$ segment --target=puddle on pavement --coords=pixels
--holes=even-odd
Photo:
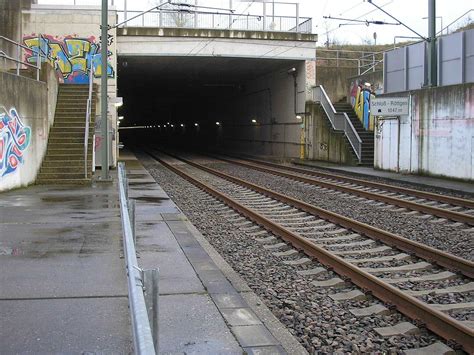
[[[161,201],[165,200],[169,200],[169,198],[165,197],[150,197],[144,196],[142,197],[137,197],[133,198],[134,200],[147,202],[152,203],[161,203]]]

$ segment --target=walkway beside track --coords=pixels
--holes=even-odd
[[[33,186],[0,194],[0,270],[0,353],[131,353],[132,341],[126,274],[124,265],[117,179],[113,171],[113,183],[94,183],[90,186],[80,185],[61,185]],[[306,354],[305,350],[195,228],[132,154],[126,153],[120,157],[125,162],[129,180],[129,196],[136,201],[136,221],[138,264],[145,269],[159,267],[159,339],[160,353],[184,353],[205,354],[214,353],[241,354],[245,351],[250,354]]]
[[[474,185],[470,182],[466,182],[454,180],[448,178],[444,178],[410,174],[404,174],[380,170],[369,167],[343,165],[327,162],[296,159],[291,160],[294,164],[328,170],[337,173],[348,173],[362,177],[370,177],[381,178],[398,182],[412,184],[426,187],[430,187],[474,195]],[[255,159],[259,159],[257,156]]]
[[[125,162],[130,185],[129,196],[136,201],[137,229],[137,249],[140,266],[146,269],[158,266],[160,270],[159,289],[159,302],[160,308],[159,333],[160,353],[197,353],[204,354],[219,353],[242,354],[244,350],[249,354],[302,354],[307,353],[265,306],[247,285],[211,246],[143,167],[132,153],[121,151],[120,160]]]
[[[41,185],[0,193],[0,353],[10,354],[19,353],[130,353],[132,344],[127,294],[127,286],[122,253],[122,237],[117,184],[106,184],[81,185]]]

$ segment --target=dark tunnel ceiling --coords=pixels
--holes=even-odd
[[[295,65],[296,61],[281,60],[210,57],[118,57],[118,82],[119,96],[124,97],[124,106],[120,109],[120,114],[125,116],[124,125],[139,124],[144,124],[156,122],[154,117],[168,117],[167,120],[171,119],[182,120],[184,115],[180,114],[182,107],[192,105],[200,114],[205,115],[206,107],[217,99],[237,95],[245,89],[244,83],[274,71],[280,71],[286,75],[286,71]]]

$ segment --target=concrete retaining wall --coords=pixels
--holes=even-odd
[[[380,169],[410,173],[415,173],[469,180],[474,180],[474,84],[457,85],[412,91],[389,96],[411,96],[410,114],[394,120],[378,121],[376,127],[375,154],[375,167]]]
[[[326,92],[332,102],[337,102],[342,100],[346,98],[348,94],[348,89],[347,84],[348,78],[354,77],[357,73],[358,69],[356,68],[344,67],[336,67],[316,66],[316,85],[322,85]]]
[[[311,144],[307,144],[307,158],[314,160],[326,161],[343,164],[354,165],[357,163],[354,159],[351,153],[351,149],[343,133],[336,132],[332,129],[324,111],[321,107],[313,102],[307,102],[307,111],[311,113],[311,122],[309,122],[310,127],[308,137],[311,137]]]
[[[35,180],[47,148],[49,129],[53,125],[58,89],[58,82],[53,69],[48,64],[44,64],[42,72],[42,82],[4,72],[0,72],[0,124],[0,191],[3,191],[32,184]]]
[[[108,49],[110,53],[107,69],[103,68],[100,57],[100,47],[99,43],[100,35],[101,11],[99,6],[72,6],[50,5],[32,5],[31,10],[23,10],[23,38],[24,44],[32,48],[38,45],[38,34],[43,35],[45,43],[41,45],[47,48],[50,54],[54,57],[57,64],[57,75],[61,82],[73,84],[88,84],[87,68],[92,64],[96,73],[94,81],[98,86],[100,93],[100,77],[103,70],[108,72],[108,97],[116,97],[117,89],[117,77],[116,32],[115,28],[109,31],[110,36]],[[117,112],[112,103],[109,107],[109,127],[113,131],[112,138],[116,137],[117,127]],[[96,118],[96,131],[95,150],[99,152],[96,156],[96,164],[100,165],[100,149],[101,145],[100,128],[100,119]],[[109,11],[109,25],[114,25],[116,21],[115,11]],[[116,149],[112,148],[111,165],[116,166]],[[97,110],[96,116],[100,116],[100,94],[99,101],[96,106]],[[33,56],[30,60],[36,62]],[[116,146],[114,139],[112,147]]]

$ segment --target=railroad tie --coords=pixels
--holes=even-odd
[[[405,350],[403,351],[405,355],[430,355],[434,354],[441,355],[455,355],[456,353],[453,349],[441,342],[436,342],[428,346],[415,349]]]
[[[380,335],[384,337],[390,337],[400,335],[407,335],[418,334],[420,331],[420,329],[414,325],[408,322],[402,322],[392,326],[374,328],[374,331],[378,333]]]
[[[361,317],[377,315],[386,315],[390,314],[390,310],[386,307],[381,304],[375,304],[373,305],[368,307],[360,308],[353,308],[349,309],[350,313],[357,317]]]

